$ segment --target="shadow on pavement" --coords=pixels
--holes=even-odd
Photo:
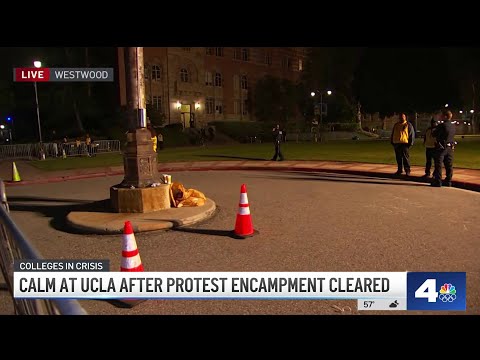
[[[29,212],[35,212],[51,218],[50,225],[55,229],[64,232],[75,234],[80,234],[82,233],[69,227],[66,223],[66,217],[71,211],[90,212],[107,212],[111,211],[110,204],[110,199],[107,199],[98,201],[80,200],[42,197],[10,196],[8,199],[10,211]],[[71,202],[68,204],[62,204],[67,202]]]
[[[200,155],[202,154],[196,156],[203,157],[211,157],[226,158],[230,159],[249,160],[256,160],[265,161],[269,159],[262,158],[244,157],[237,156],[223,155],[212,154],[208,155]]]
[[[239,239],[234,234],[232,230],[226,230],[204,229],[182,228],[181,227],[179,228],[172,228],[171,231],[175,231],[192,233],[199,234],[218,236],[229,237],[233,239]]]
[[[34,196],[8,196],[7,200],[10,202],[10,201],[25,202],[33,202],[37,201],[42,202],[56,202],[60,203],[64,202],[73,203],[92,203],[92,201],[90,200],[73,199],[57,198],[50,198]]]
[[[245,175],[248,177],[282,180],[299,180],[316,181],[339,182],[343,182],[364,184],[385,185],[408,186],[426,186],[426,183],[408,182],[409,179],[405,178],[392,179],[384,178],[373,178],[358,176],[359,177],[349,176],[344,176],[337,174],[314,173],[308,172],[297,172],[294,171],[290,172],[278,172],[277,175]]]

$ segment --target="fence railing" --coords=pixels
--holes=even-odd
[[[8,160],[23,159],[30,160],[37,159],[41,159],[43,153],[46,158],[51,158],[62,157],[64,150],[67,157],[82,156],[94,156],[101,153],[121,153],[120,140],[99,140],[97,141],[93,141],[90,145],[86,145],[84,141],[79,144],[74,142],[64,143],[43,143],[41,146],[39,143],[33,144],[0,145],[0,159]]]
[[[4,183],[0,179],[0,197],[1,201],[0,212],[0,269],[12,298],[14,305],[15,313],[19,315],[88,315],[77,300],[36,299],[17,299],[13,297],[13,277],[14,261],[22,259],[42,259],[41,255],[33,246],[13,221],[9,214],[9,208]]]

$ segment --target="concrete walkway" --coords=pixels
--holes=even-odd
[[[208,161],[158,163],[158,172],[163,173],[182,171],[236,170],[255,170],[325,172],[362,175],[375,177],[400,178],[394,175],[397,169],[396,165],[347,162],[321,161],[275,161],[261,160],[234,160],[230,161]],[[11,162],[0,162],[0,178],[4,179],[7,186],[14,186],[55,182],[88,178],[123,175],[123,166],[80,169],[64,171],[43,171],[33,167],[27,162],[20,161],[16,162],[22,181],[11,183]],[[454,168],[453,186],[475,191],[480,191],[480,170]],[[425,182],[430,182],[431,180],[422,178],[425,168],[418,166],[412,166],[409,180]],[[408,178],[402,175],[403,180]]]

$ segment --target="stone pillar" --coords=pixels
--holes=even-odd
[[[144,70],[143,47],[127,47],[124,52],[125,56],[128,123],[127,145],[124,154],[124,167],[125,175],[124,179],[120,185],[123,187],[130,187],[141,188],[148,187],[153,183],[158,182],[157,159],[157,154],[153,151],[153,147],[150,130],[146,128],[145,82],[144,81]]]

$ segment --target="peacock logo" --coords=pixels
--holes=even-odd
[[[439,298],[442,302],[453,302],[456,298],[456,290],[455,286],[449,283],[445,283],[445,284],[441,286]]]

